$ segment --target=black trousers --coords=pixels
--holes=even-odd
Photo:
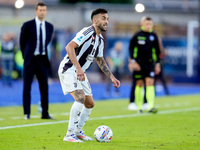
[[[30,114],[31,112],[31,87],[33,80],[35,74],[38,81],[41,98],[42,114],[42,116],[48,116],[48,82],[49,66],[47,62],[46,61],[45,56],[40,55],[38,56],[34,56],[31,62],[28,66],[24,66],[23,75],[24,82],[23,83],[23,102],[24,114]]]

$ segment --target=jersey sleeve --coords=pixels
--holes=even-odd
[[[89,37],[91,36],[91,31],[90,33],[85,35],[84,32],[87,28],[84,28],[80,31],[79,31],[73,39],[72,41],[73,41],[78,44],[79,47],[83,42],[84,44],[84,40],[85,42],[88,38]]]
[[[161,62],[160,61],[160,56],[159,58],[160,54],[160,51],[159,40],[156,34],[155,35],[155,40],[154,45],[156,52],[157,59],[156,62],[157,63]]]
[[[130,42],[129,49],[129,55],[130,59],[134,59],[134,48],[136,45],[136,36],[133,36]]]

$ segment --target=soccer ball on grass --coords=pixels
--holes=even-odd
[[[94,139],[95,137],[96,141],[101,142],[110,142],[113,136],[113,132],[112,132],[111,128],[105,125],[100,125],[102,126],[97,127],[94,133]]]

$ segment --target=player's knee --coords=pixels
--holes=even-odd
[[[144,86],[143,80],[137,80],[136,83],[137,86],[142,87]]]
[[[146,86],[153,86],[154,84],[154,82],[152,81],[148,81],[150,82],[146,82]]]
[[[93,108],[95,104],[95,102],[93,101],[89,103],[86,103],[84,104],[86,108]]]
[[[142,87],[144,86],[140,84],[136,86]]]
[[[93,101],[91,105],[91,109],[92,108],[95,106],[95,102]]]
[[[142,87],[144,86],[143,83],[140,83],[136,84],[137,86]]]
[[[154,84],[146,84],[146,86],[154,86]]]

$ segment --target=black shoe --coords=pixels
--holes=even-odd
[[[24,119],[26,120],[30,119],[30,114],[25,114]]]
[[[159,111],[157,110],[159,109],[153,108],[149,110],[148,113],[152,113],[155,114]]]
[[[138,114],[142,114],[144,112],[142,110],[138,110]]]
[[[56,120],[50,116],[42,116],[41,119],[49,119]]]

